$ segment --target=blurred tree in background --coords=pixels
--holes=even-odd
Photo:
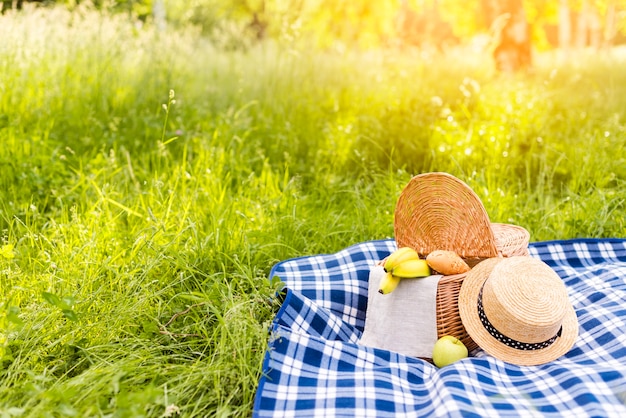
[[[262,40],[271,39],[289,42],[307,42],[319,47],[344,46],[366,48],[386,46],[413,47],[442,51],[460,44],[468,44],[481,40],[492,51],[497,64],[502,70],[512,66],[522,68],[530,65],[530,48],[538,50],[583,48],[590,47],[599,49],[626,43],[626,0],[424,0],[139,0],[1,0],[3,14],[10,9],[22,9],[28,2],[42,6],[61,5],[72,8],[88,5],[114,12],[127,13],[142,22],[155,22],[162,31],[168,25],[194,27],[223,47],[241,48]]]

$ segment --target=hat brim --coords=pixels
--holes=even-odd
[[[477,304],[480,290],[496,265],[501,262],[504,258],[491,258],[481,262],[469,271],[462,284],[458,299],[459,311],[463,325],[470,336],[479,347],[489,354],[499,359],[513,364],[525,366],[538,365],[550,362],[567,353],[572,347],[578,335],[578,322],[575,310],[570,304],[563,319],[561,335],[548,347],[530,351],[520,350],[509,346],[499,341],[486,330],[479,317]]]

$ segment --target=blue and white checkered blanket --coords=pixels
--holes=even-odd
[[[479,350],[472,356],[440,369],[423,360],[356,344],[364,328],[369,269],[395,249],[394,240],[383,240],[360,243],[336,253],[286,260],[273,267],[270,277],[278,276],[286,284],[287,292],[281,308],[275,318],[254,405],[254,417],[373,417],[462,416],[466,417],[521,416],[626,417],[626,239],[579,239],[575,240],[532,243],[530,247],[531,256],[540,258],[553,268],[564,280],[579,320],[579,337],[572,350],[564,356],[548,364],[529,367],[511,365],[496,359]]]

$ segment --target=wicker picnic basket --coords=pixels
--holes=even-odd
[[[394,215],[394,233],[398,248],[405,246],[413,247],[423,258],[434,250],[450,250],[459,254],[471,267],[486,258],[528,255],[529,232],[520,226],[490,222],[489,217],[480,199],[468,185],[450,174],[437,172],[418,175],[412,178],[399,196]],[[460,339],[470,351],[478,347],[463,327],[458,308],[458,297],[465,274],[445,276],[439,281],[437,291],[437,336],[452,335]]]

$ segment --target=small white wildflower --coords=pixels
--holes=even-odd
[[[174,414],[179,415],[180,413],[180,408],[177,406],[173,404],[167,406],[162,416],[163,417],[170,417],[174,415]]]

